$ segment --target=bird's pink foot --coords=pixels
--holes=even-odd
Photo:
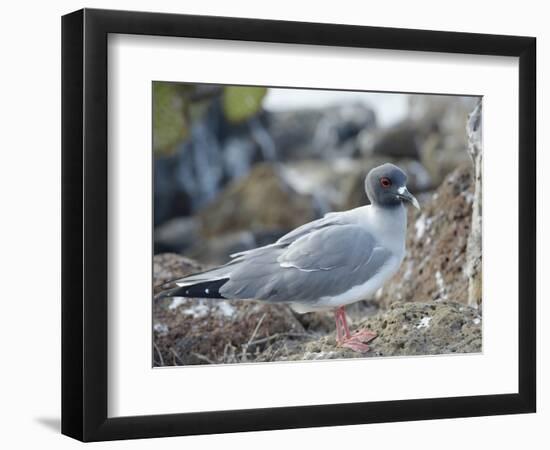
[[[377,335],[374,331],[363,329],[363,330],[357,331],[351,336],[351,339],[355,339],[361,341],[359,342],[367,343],[371,341],[378,336]]]
[[[365,353],[369,351],[369,347],[367,343],[373,340],[377,335],[375,332],[365,329],[358,331],[351,335],[347,323],[344,306],[341,306],[335,310],[336,330],[336,339],[338,346],[348,348],[360,353]]]
[[[366,344],[372,340],[378,335],[374,332],[369,330],[362,330],[355,333],[349,337],[342,339],[338,344],[342,347],[348,348],[359,353],[367,353],[371,348]]]
[[[350,338],[345,340],[339,344],[342,347],[348,348],[356,352],[361,353],[367,353],[370,349],[370,347],[366,344],[354,339],[355,338]]]

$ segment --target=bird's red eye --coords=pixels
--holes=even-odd
[[[392,184],[391,180],[390,179],[386,177],[382,177],[380,180],[380,183],[382,187],[387,188],[391,186]]]

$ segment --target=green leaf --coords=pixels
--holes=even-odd
[[[255,115],[260,111],[263,99],[267,92],[267,88],[259,87],[250,87],[228,86],[224,88],[222,101],[224,114],[230,122],[236,123],[244,121]]]

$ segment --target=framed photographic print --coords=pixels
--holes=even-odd
[[[121,439],[535,412],[535,259],[536,178],[535,38],[524,37],[85,9],[62,17],[62,174],[63,178],[62,433],[84,441]]]

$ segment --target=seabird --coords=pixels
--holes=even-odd
[[[360,352],[369,351],[368,343],[377,336],[373,331],[364,330],[351,334],[346,321],[345,306],[369,297],[397,272],[405,255],[407,216],[405,202],[409,202],[419,209],[419,203],[406,187],[407,177],[404,171],[392,164],[387,163],[372,169],[365,178],[365,190],[371,204],[346,211],[329,213],[322,218],[298,227],[272,244],[231,255],[231,260],[226,264],[203,272],[190,275],[174,281],[178,287],[164,292],[161,296],[176,297],[258,300],[270,303],[285,303],[298,313],[303,313],[331,309],[335,312],[338,345]]]

